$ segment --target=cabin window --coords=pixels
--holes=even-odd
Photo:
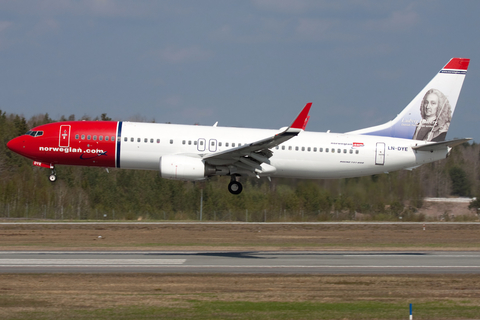
[[[97,136],[95,134],[93,137],[94,142],[95,141],[97,140]]]
[[[292,150],[292,146],[289,146],[288,149],[290,152]]]
[[[197,145],[197,141],[196,140],[192,142],[194,143],[192,144]]]
[[[220,148],[222,146],[222,142],[219,142],[218,145]]]
[[[202,139],[200,142],[200,146],[203,146],[204,145],[204,141]]]
[[[355,153],[358,154],[359,154],[359,150],[356,150]]]
[[[235,143],[232,143],[232,147],[235,147]]]
[[[351,154],[353,154],[353,149],[350,149],[349,152]]]
[[[283,147],[280,149],[285,150],[285,146],[281,146]]]
[[[137,142],[141,142],[141,138],[137,138]]]
[[[305,151],[305,147],[302,147],[301,150],[304,151]]]
[[[171,139],[170,142],[170,144],[173,144],[173,139]]]
[[[211,145],[212,147],[215,146],[215,142],[213,141],[211,141]]]
[[[227,147],[229,147],[229,143],[228,142],[224,145]]]
[[[124,137],[124,141],[127,142],[128,140],[128,138],[126,137]]]
[[[183,139],[182,144],[185,145],[186,143],[185,139],[184,141]]]
[[[87,135],[87,140],[90,140],[91,139],[91,135]]]
[[[75,136],[75,139],[79,140],[77,139],[79,139],[79,135],[77,133]]]
[[[132,136],[130,141],[133,142],[134,142],[134,138]]]
[[[279,146],[276,146],[275,149],[278,150],[279,150]]]
[[[111,136],[111,141],[115,141],[115,136]]]
[[[341,149],[337,149],[337,153],[341,153]]]
[[[160,143],[160,139],[158,139],[156,141],[158,145]]]
[[[295,151],[299,151],[299,147],[297,145],[295,148]]]
[[[105,141],[109,141],[109,136],[105,136]]]
[[[347,149],[344,149],[343,152],[345,155],[347,153]]]
[[[99,137],[99,141],[103,141],[103,135],[100,135]]]
[[[154,143],[154,139],[152,137],[150,140],[150,143]]]
[[[323,152],[323,148],[319,148],[319,152]]]
[[[326,148],[325,151],[327,154],[329,152],[329,148]]]
[[[317,148],[315,146],[313,149],[314,152],[317,152]]]
[[[144,138],[144,143],[147,143],[148,142],[148,138]]]
[[[308,146],[307,151],[309,151],[310,153],[311,150],[310,146],[309,148]]]

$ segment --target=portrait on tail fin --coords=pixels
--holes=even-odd
[[[425,94],[420,105],[420,111],[422,119],[417,126],[413,138],[414,140],[437,141],[445,141],[446,136],[452,117],[452,112],[450,104],[447,97],[439,90],[435,89],[430,89]]]
[[[467,71],[469,65],[470,59],[460,58],[452,58],[394,119],[383,124],[353,131],[347,132],[349,134],[355,134],[381,136],[417,140],[440,142],[445,141],[447,132],[449,128]]]

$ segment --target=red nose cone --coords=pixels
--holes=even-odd
[[[24,138],[21,136],[11,140],[7,143],[7,147],[14,152],[20,154],[22,154],[23,148],[24,143],[23,145]]]

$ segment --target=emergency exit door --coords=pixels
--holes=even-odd
[[[62,125],[60,126],[59,139],[59,147],[69,147],[70,138],[70,134],[71,126],[69,125]]]
[[[378,165],[384,165],[385,161],[385,143],[381,142],[380,142],[376,144],[376,151],[375,164]]]

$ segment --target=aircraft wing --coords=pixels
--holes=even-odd
[[[415,146],[412,147],[413,150],[422,151],[431,151],[440,150],[444,149],[448,147],[452,148],[455,146],[459,145],[468,141],[472,139],[473,138],[466,138],[462,139],[457,139],[446,141],[437,142]]]
[[[208,164],[219,166],[220,165],[234,166],[241,171],[248,171],[258,173],[264,173],[273,172],[277,169],[269,165],[269,158],[274,154],[270,149],[275,147],[297,135],[304,130],[309,119],[308,113],[309,113],[312,103],[307,103],[295,120],[292,125],[282,130],[273,136],[234,148],[219,152],[204,155],[202,158]]]

